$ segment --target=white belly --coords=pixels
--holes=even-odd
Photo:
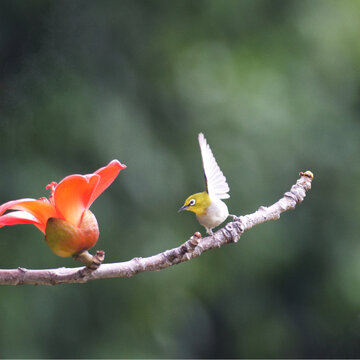
[[[209,229],[211,229],[219,225],[223,222],[225,221],[229,214],[227,206],[224,202],[219,199],[215,198],[211,198],[211,203],[207,210],[206,214],[202,216],[197,216],[197,218],[200,224]]]

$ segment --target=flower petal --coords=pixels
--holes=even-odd
[[[45,232],[45,225],[41,224],[37,218],[29,213],[25,211],[16,211],[8,213],[2,216],[0,216],[0,227],[2,227],[7,225],[28,224],[33,224],[37,226],[44,234]]]
[[[54,201],[56,209],[62,216],[66,220],[76,226],[79,226],[83,213],[87,210],[90,205],[90,199],[101,177],[97,174],[87,175],[88,176],[76,175],[70,175],[63,179],[56,187],[54,193]]]
[[[45,198],[38,200],[27,198],[11,201],[10,201],[0,206],[0,215],[2,215],[5,211],[10,209],[13,210],[19,210],[26,211],[37,219],[37,222],[43,224],[45,229],[48,218],[53,217],[57,217],[58,215],[54,206]]]
[[[0,215],[1,215],[7,210],[13,208],[11,207],[19,203],[27,201],[37,201],[34,199],[29,198],[25,198],[23,199],[22,199],[10,201],[1,205],[0,208]]]
[[[11,207],[11,209],[16,210],[22,210],[27,212],[31,214],[38,219],[39,223],[43,224],[45,229],[47,220],[52,217],[60,217],[56,210],[54,206],[46,198],[42,198],[44,199],[23,201],[19,202]]]
[[[96,174],[100,176],[100,180],[95,189],[91,197],[89,205],[90,206],[97,197],[108,188],[118,175],[120,171],[121,170],[126,168],[126,165],[122,164],[117,160],[112,160],[108,165],[97,170],[95,173]]]

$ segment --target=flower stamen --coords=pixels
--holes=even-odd
[[[50,190],[51,192],[50,197],[49,195],[49,200],[52,204],[54,203],[53,200],[54,192],[57,185],[58,185],[57,182],[52,182],[45,187],[46,190]]]

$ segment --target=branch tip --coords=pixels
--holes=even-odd
[[[300,176],[304,176],[309,178],[311,180],[315,179],[314,178],[314,176],[312,172],[308,170],[309,171],[301,172],[299,174]]]

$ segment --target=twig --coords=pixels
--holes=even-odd
[[[307,191],[311,188],[311,183],[313,179],[313,174],[309,171],[304,173],[300,172],[300,177],[290,191],[285,193],[281,199],[272,205],[268,207],[261,206],[256,212],[248,215],[237,217],[231,222],[224,227],[220,229],[212,236],[201,238],[200,233],[196,233],[188,240],[180,246],[146,258],[134,258],[130,261],[115,263],[103,264],[94,271],[86,267],[49,269],[37,270],[29,270],[24,268],[0,270],[0,285],[21,285],[25,284],[40,285],[54,285],[68,283],[84,283],[88,281],[107,278],[126,277],[131,277],[141,272],[153,271],[157,271],[179,263],[187,261],[197,257],[206,251],[214,248],[218,248],[225,244],[237,242],[244,231],[251,229],[254,226],[267,221],[279,219],[281,213],[295,208],[295,206],[303,201]]]

